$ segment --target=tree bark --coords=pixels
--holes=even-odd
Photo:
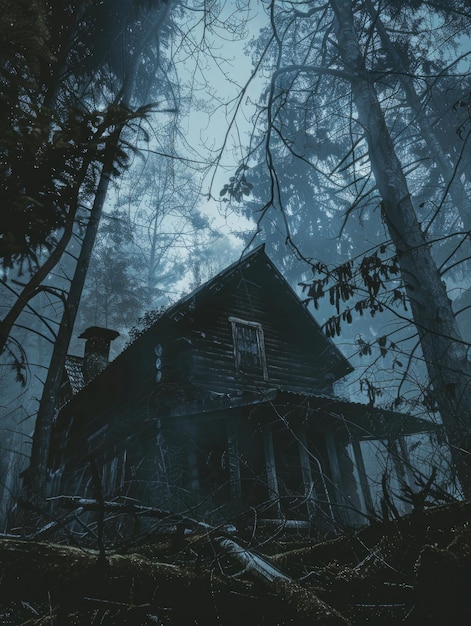
[[[107,192],[113,169],[121,128],[117,128],[114,132],[106,148],[106,154],[97,190],[79,256],[56,338],[40,402],[32,440],[32,447],[29,467],[24,474],[26,498],[39,506],[46,496],[47,473],[50,443],[52,428],[58,405],[58,400],[65,361],[75,321],[90,260],[100,221]]]
[[[4,350],[11,332],[18,318],[29,303],[37,294],[41,292],[41,286],[43,282],[48,275],[60,261],[64,252],[69,244],[72,234],[79,202],[79,192],[84,180],[89,166],[88,160],[82,167],[75,185],[74,201],[71,205],[71,209],[67,217],[63,232],[56,246],[44,263],[37,269],[31,278],[18,295],[14,304],[0,323],[0,355]]]
[[[107,142],[101,175],[79,256],[60,324],[37,415],[33,437],[30,464],[25,473],[25,498],[38,506],[44,501],[46,495],[48,462],[52,428],[57,411],[60,386],[69,345],[101,217],[119,146],[119,142],[124,125],[124,122],[116,125]],[[128,109],[134,89],[137,73],[143,50],[162,27],[168,14],[173,7],[174,0],[160,5],[147,32],[147,36],[142,38],[139,48],[134,53],[126,79],[116,101]]]
[[[464,230],[468,232],[467,250],[470,250],[471,224],[471,215],[469,198],[460,179],[456,174],[457,164],[453,165],[443,150],[439,139],[425,111],[411,76],[410,68],[406,66],[403,59],[391,40],[378,12],[374,7],[371,0],[365,0],[365,6],[371,17],[382,44],[398,76],[401,83],[407,104],[415,116],[415,120],[421,132],[422,137],[429,149],[431,161],[437,165],[442,180],[445,186],[449,186],[448,192],[464,226]]]
[[[335,32],[344,69],[349,72],[353,96],[358,114],[358,120],[365,134],[371,166],[382,201],[383,214],[396,249],[402,277],[417,328],[435,400],[445,426],[457,474],[467,495],[471,493],[470,433],[471,417],[471,368],[467,358],[467,347],[461,337],[445,287],[417,218],[403,170],[397,155],[378,99],[373,80],[366,68],[355,29],[351,0],[329,0],[335,15]]]

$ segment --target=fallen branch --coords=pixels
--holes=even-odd
[[[137,505],[131,502],[122,503],[118,502],[104,501],[101,503],[94,499],[87,499],[75,496],[60,496],[53,499],[59,507],[70,510],[79,509],[86,511],[97,511],[112,512],[124,514],[138,515],[150,518],[176,522],[185,524],[185,527],[194,529],[213,530],[213,527],[203,522],[198,521],[186,516],[161,509],[141,505]]]
[[[304,626],[319,624],[344,626],[348,623],[341,615],[317,598],[314,593],[286,580],[278,580],[262,587],[256,583],[216,575],[212,569],[198,569],[157,562],[140,555],[107,554],[106,567],[97,567],[98,552],[41,542],[0,539],[0,608],[14,603],[29,602],[33,607],[47,600],[53,608],[59,623],[70,623],[71,616],[86,615],[91,601],[97,605],[103,604],[107,624],[122,623],[109,612],[113,606],[125,616],[133,611],[133,624],[147,624],[146,614],[166,615],[165,623],[176,626],[192,623],[203,623],[209,626],[223,625],[232,626],[242,623],[248,626],[257,626],[261,623]],[[135,612],[139,607],[144,607],[142,620]]]
[[[244,571],[261,581],[267,583],[273,583],[278,580],[289,582],[294,580],[287,576],[269,562],[264,558],[250,551],[231,539],[216,536],[212,541],[219,546],[225,554],[231,557],[240,565],[244,568]]]
[[[115,512],[126,514],[136,514],[153,518],[177,522],[180,529],[187,528],[193,530],[201,530],[210,534],[213,544],[218,546],[223,553],[241,566],[246,573],[253,576],[261,582],[272,583],[276,580],[283,580],[289,582],[293,582],[291,578],[287,576],[267,560],[244,547],[217,528],[206,523],[198,521],[180,514],[176,514],[160,509],[127,503],[123,503],[104,501],[98,502],[97,500],[63,496],[58,499],[59,506],[69,509],[77,509],[81,511],[92,511]]]

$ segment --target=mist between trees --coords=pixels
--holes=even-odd
[[[153,317],[145,312],[165,307],[236,259],[246,249],[265,241],[267,251],[356,369],[337,392],[346,397],[413,413],[445,425],[440,445],[419,439],[409,442],[420,476],[428,476],[436,465],[442,490],[467,496],[471,487],[470,286],[470,119],[469,32],[471,15],[466,2],[256,2],[177,2],[173,0],[67,1],[20,1],[3,3],[0,19],[1,63],[1,177],[0,252],[2,263],[0,344],[2,351],[2,514],[6,517],[18,492],[37,504],[44,500],[51,427],[58,407],[61,380],[66,353],[82,354],[77,337],[90,324],[119,330],[123,346],[132,327],[135,333]],[[368,474],[379,493],[388,455],[370,449]]]

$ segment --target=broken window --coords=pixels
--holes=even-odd
[[[243,373],[259,373],[263,375],[264,379],[268,379],[264,345],[264,339],[262,326],[258,323],[241,320],[237,318],[232,317],[228,319],[231,321],[234,346],[234,352],[237,371]]]

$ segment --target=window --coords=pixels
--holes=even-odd
[[[231,321],[234,346],[234,353],[237,371],[241,373],[258,373],[262,374],[264,379],[268,379],[265,355],[263,330],[261,324],[254,322],[245,321],[231,316],[228,321]]]

